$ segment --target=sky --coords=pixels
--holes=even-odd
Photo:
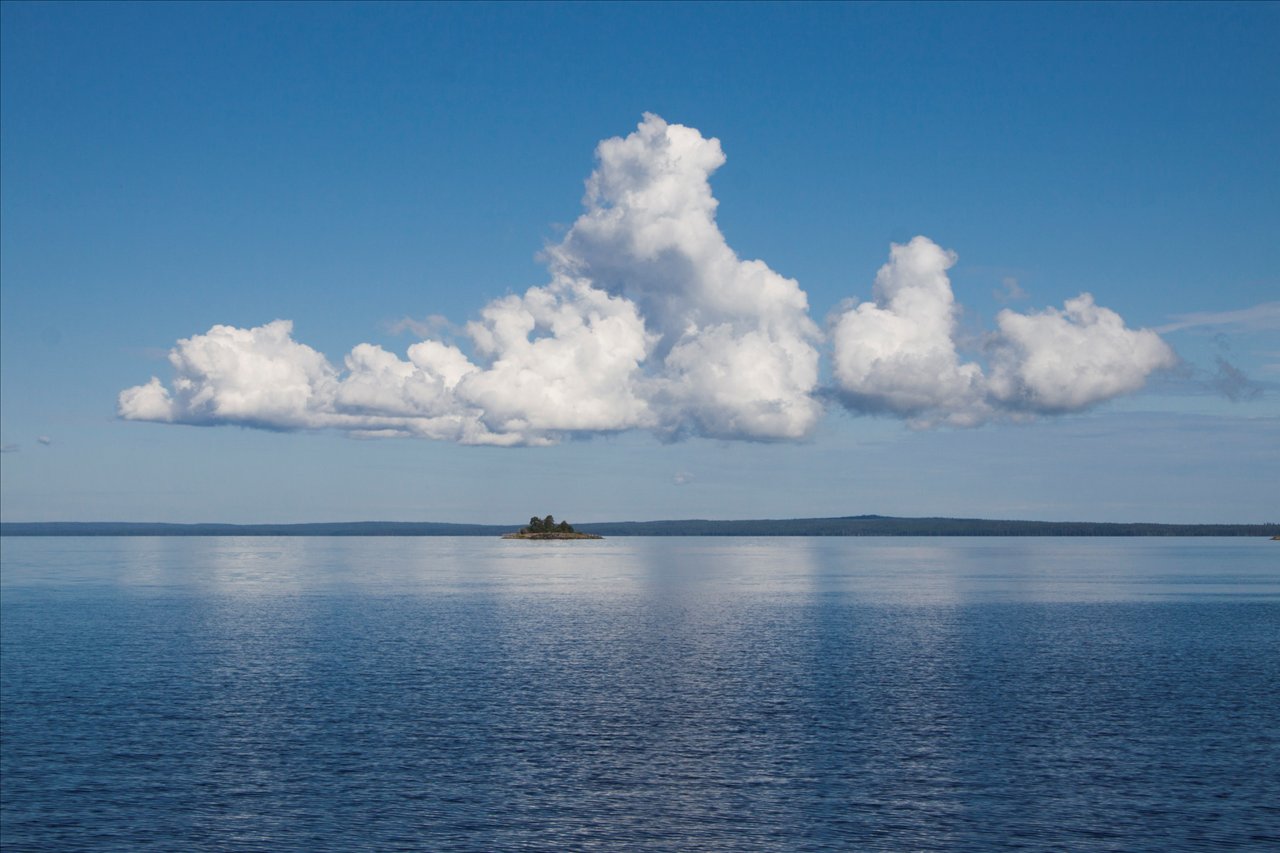
[[[7,521],[74,520],[253,522],[395,520],[512,523],[547,513],[573,521],[881,515],[1166,522],[1280,521],[1280,31],[1280,4],[44,4],[0,5],[0,517]]]

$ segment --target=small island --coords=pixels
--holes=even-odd
[[[504,534],[502,538],[507,539],[519,539],[552,540],[600,539],[604,537],[594,534],[578,532],[566,521],[556,522],[553,516],[549,514],[544,518],[532,517],[528,525],[513,533]]]

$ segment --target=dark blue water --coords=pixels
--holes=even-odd
[[[0,543],[0,845],[7,851],[640,850],[1263,850],[1280,846],[1280,544],[1261,540],[1075,539],[616,539],[603,542],[519,542],[461,539],[6,539]]]

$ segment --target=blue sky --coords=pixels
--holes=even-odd
[[[1280,7],[1275,4],[1075,5],[608,5],[3,4],[0,361],[0,509],[5,520],[288,521],[370,519],[515,522],[546,511],[574,520],[882,514],[1151,521],[1275,521],[1280,512],[1280,93]],[[358,430],[341,402],[279,413],[283,389],[250,363],[256,409],[200,409],[173,384],[185,376],[222,404],[229,393],[194,352],[216,325],[256,331],[277,319],[293,321],[281,359],[318,352],[345,381],[344,357],[361,343],[399,359],[424,336],[462,353],[475,376],[429,403],[482,428],[483,436],[399,437],[385,407]],[[662,327],[653,311],[665,282],[610,255],[636,233],[601,233],[601,223],[651,185],[626,183],[678,144],[713,161],[715,139],[724,162],[679,172],[681,186],[709,188],[717,203],[707,249],[765,263],[779,298],[732,317],[709,308],[716,275],[699,269],[674,282],[682,308]],[[554,299],[566,317],[610,315],[651,337],[624,382],[609,372],[575,398],[572,420],[562,399],[500,399],[511,349],[483,352],[464,326],[488,311],[526,311],[530,287]],[[930,240],[897,259],[909,293],[936,295],[934,319],[953,326],[910,351],[899,372],[871,371],[872,342],[903,326],[876,273],[919,234]],[[1119,324],[1071,343],[1064,304],[1087,291]],[[695,368],[716,363],[728,339],[741,369],[788,378],[758,389],[741,375],[710,384]],[[130,410],[118,396],[156,376],[164,389]],[[584,181],[594,173],[619,194],[584,208]],[[1036,321],[1024,340],[1000,323],[1001,310]],[[618,136],[636,150],[597,157],[596,144]],[[196,340],[182,369],[165,358],[179,340]],[[673,220],[702,228],[705,210],[680,208]],[[563,349],[593,366],[600,360],[566,338]],[[584,338],[614,355],[622,339]],[[572,290],[570,266],[597,289]],[[906,367],[942,363],[923,380]]]

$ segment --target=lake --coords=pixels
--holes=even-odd
[[[980,849],[1161,850],[1276,849],[1280,842],[1280,542],[1252,539],[617,538],[596,542],[534,542],[471,538],[172,538],[0,538],[0,846],[8,851],[976,850]]]

